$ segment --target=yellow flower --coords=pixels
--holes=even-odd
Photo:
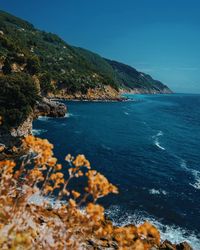
[[[84,155],[78,155],[73,162],[74,165],[78,168],[84,166],[88,168],[89,170],[90,168],[90,164],[88,160],[86,159]]]
[[[78,199],[76,198],[80,197],[80,193],[73,190],[72,189],[72,194],[74,197],[74,199]]]
[[[69,199],[69,205],[72,207],[76,207],[76,203],[75,200],[71,199]]]
[[[93,195],[94,199],[96,200],[96,199],[107,195],[110,193],[118,193],[118,191],[117,187],[116,187],[110,183],[109,182],[106,177],[102,175],[96,171],[94,170],[90,170],[86,175],[88,178],[88,183],[87,192],[88,192]]]
[[[93,220],[96,221],[104,220],[104,208],[102,206],[93,204],[94,203],[89,203],[86,208],[86,211]]]

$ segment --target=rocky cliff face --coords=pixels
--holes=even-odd
[[[9,155],[12,155],[19,152],[20,151],[21,139],[29,134],[31,134],[32,128],[32,124],[33,120],[40,116],[60,117],[64,117],[67,111],[67,107],[63,104],[59,102],[51,101],[46,98],[45,97],[42,101],[37,103],[34,108],[33,112],[28,116],[26,120],[21,123],[18,127],[15,127],[10,129],[2,128],[0,126],[0,159],[4,158]]]
[[[81,93],[82,92],[77,92],[73,94],[70,94],[65,90],[64,89],[59,92],[59,94],[49,94],[49,97],[54,98],[61,98],[69,100],[92,100],[90,101],[100,100],[104,101],[105,100],[116,100],[116,101],[121,99],[118,91],[108,85],[109,86],[103,86],[95,88],[89,88],[85,94]]]
[[[34,111],[34,117],[42,116],[57,117],[64,117],[67,111],[67,107],[62,103],[50,100],[44,97],[42,102],[38,102],[35,106]]]
[[[114,241],[104,239],[98,240],[94,238],[92,238],[88,240],[87,241],[84,245],[84,249],[90,250],[95,249],[102,250],[107,249],[112,250],[119,249],[119,246],[118,246],[116,241],[112,240]],[[167,240],[166,240],[163,242],[158,246],[156,246],[150,250],[193,250],[191,246],[186,242],[183,242],[179,244],[174,244]],[[136,248],[139,249],[145,249],[143,248]]]
[[[126,89],[121,89],[120,92],[122,94],[126,93],[133,94],[171,94],[173,93],[170,89],[166,87],[167,88],[163,88],[162,90],[154,88],[155,89],[142,88]]]
[[[16,137],[22,137],[26,136],[31,133],[32,129],[33,115],[32,113],[24,122],[17,127],[16,128],[12,128],[10,131],[11,136]]]

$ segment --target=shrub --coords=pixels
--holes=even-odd
[[[55,88],[51,82],[52,78],[50,73],[48,72],[46,72],[42,74],[41,75],[39,78],[40,80],[40,85],[42,94],[45,95],[49,93],[49,92],[53,92]]]
[[[146,222],[138,227],[131,225],[124,227],[117,227],[105,218],[103,206],[97,204],[98,199],[112,193],[118,193],[118,189],[108,181],[106,177],[94,170],[92,170],[89,162],[84,155],[79,155],[75,158],[70,155],[66,155],[66,164],[63,166],[57,163],[57,159],[53,155],[53,145],[46,140],[39,139],[32,136],[29,136],[24,139],[24,147],[30,151],[23,159],[21,163],[16,165],[13,161],[7,160],[0,162],[0,249],[87,249],[89,242],[98,247],[113,249],[124,249],[147,250],[159,245],[160,239],[159,233],[155,227]],[[31,202],[31,197],[36,194],[42,197],[49,197],[53,194],[56,189],[58,196],[54,197],[56,205],[52,206],[50,200],[46,199],[41,203],[37,205]],[[75,179],[81,181],[82,177],[87,180],[87,185],[82,191],[70,190],[70,183]],[[83,210],[79,209],[84,206]]]
[[[3,118],[4,123],[3,124],[8,127],[17,126],[27,118],[37,100],[39,100],[38,90],[31,77],[25,74],[21,73],[15,73],[17,74],[12,74],[4,76],[1,76],[0,81],[0,114]]]
[[[4,64],[2,68],[3,73],[6,74],[10,74],[12,70],[11,67],[11,63],[7,58],[4,62]]]
[[[31,56],[33,57],[29,57],[28,56],[27,61],[26,69],[30,75],[33,75],[39,72],[40,66],[40,62],[38,57],[36,56]]]

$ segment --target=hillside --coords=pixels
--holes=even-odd
[[[131,90],[132,92],[139,93],[153,93],[151,94],[158,93],[172,93],[170,89],[165,85],[159,81],[155,80],[149,75],[142,72],[137,71],[136,69],[130,66],[116,61],[105,59],[112,67],[115,73],[116,77],[116,81],[120,87]]]
[[[138,93],[170,93],[171,91],[164,85],[160,82],[153,80],[150,76],[140,72],[133,68],[124,64],[102,58],[101,56],[84,49],[71,46],[54,34],[38,30],[33,25],[28,22],[0,10],[0,87],[1,91],[0,96],[0,116],[4,117],[4,121],[8,124],[12,126],[19,124],[27,118],[37,101],[46,96],[55,97],[62,97],[70,99],[84,99],[97,100],[118,99],[120,91],[132,91]]]
[[[12,67],[12,71],[25,71],[31,75],[37,75],[40,81],[41,88],[44,93],[66,89],[67,93],[74,93],[79,91],[86,94],[88,88],[100,87],[103,85],[109,85],[117,90],[125,86],[131,89],[140,88],[141,91],[152,90],[157,89],[160,93],[165,86],[161,83],[154,80],[149,76],[143,73],[138,72],[129,66],[116,62],[105,59],[94,53],[84,49],[71,46],[65,42],[55,34],[45,32],[37,29],[31,24],[19,18],[13,16],[5,12],[1,11],[0,14],[0,28],[1,32],[0,49],[1,66],[9,63]],[[8,73],[9,70],[4,70],[4,73]]]

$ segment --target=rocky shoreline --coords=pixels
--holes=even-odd
[[[27,118],[26,120],[21,123],[18,127],[13,127],[15,128],[8,129],[4,127],[0,128],[0,160],[7,158],[13,158],[17,157],[22,154],[23,154],[23,150],[21,147],[21,139],[26,136],[32,133],[32,126],[33,120],[38,118],[39,116],[56,117],[64,117],[67,111],[67,108],[65,104],[55,101],[50,100],[46,98],[43,98],[42,101],[36,103],[36,104],[33,110]]]
[[[115,89],[108,85],[108,86],[94,88],[94,89],[89,88],[85,94],[78,92],[71,94],[68,93],[67,90],[63,89],[58,92],[60,93],[50,93],[48,94],[48,98],[52,100],[76,101],[107,102],[118,102],[130,100],[128,97],[124,97],[121,95],[126,94],[146,94],[150,95],[161,94],[172,94],[173,92],[167,88],[163,88],[162,90],[158,89],[152,89],[138,88],[132,89],[122,88],[117,91]]]
[[[88,250],[95,250],[93,249],[103,250],[107,249],[111,250],[115,250],[119,249],[119,247],[116,242],[115,240],[111,241],[104,239],[96,240],[98,239],[92,238],[90,239],[88,239],[85,244],[85,248]],[[152,250],[195,250],[197,249],[192,249],[192,247],[185,241],[181,243],[177,244],[173,244],[173,243],[167,240],[164,240],[159,246],[155,246]]]
[[[120,89],[120,94],[145,94],[149,95],[162,94],[160,95],[165,94],[173,94],[173,90],[172,92],[171,90],[167,88],[163,88],[162,91],[159,89],[144,89],[136,88],[134,89]]]

